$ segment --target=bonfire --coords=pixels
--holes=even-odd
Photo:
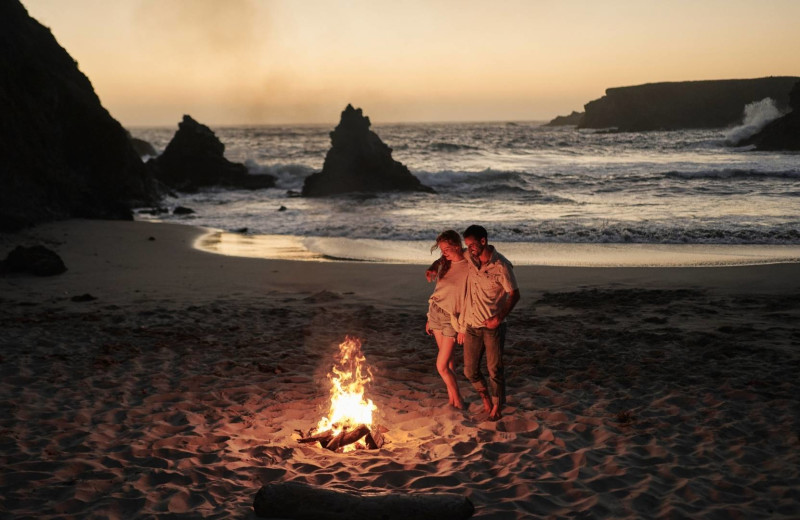
[[[360,339],[347,336],[339,346],[339,352],[335,359],[335,363],[328,375],[330,383],[330,405],[328,415],[320,419],[316,427],[307,433],[298,432],[301,436],[299,442],[304,443],[319,442],[322,447],[337,452],[346,452],[358,449],[377,449],[383,445],[383,433],[388,430],[378,425],[373,426],[373,413],[377,408],[371,399],[364,398],[366,387],[372,381],[372,376],[361,349]]]

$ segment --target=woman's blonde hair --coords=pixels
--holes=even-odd
[[[431,253],[438,248],[442,242],[446,243],[452,246],[457,247],[463,250],[463,246],[460,234],[452,229],[450,230],[446,230],[442,232],[437,236],[435,244],[431,248]],[[438,279],[444,277],[451,265],[450,261],[442,255],[437,262],[438,262]]]

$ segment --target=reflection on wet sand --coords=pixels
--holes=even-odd
[[[329,261],[325,256],[311,251],[304,246],[302,237],[283,235],[252,235],[211,230],[208,234],[202,236],[195,242],[194,247],[201,250],[231,256],[262,258],[319,261]]]
[[[638,244],[592,243],[579,244],[516,242],[495,242],[496,247],[515,265],[598,267],[659,267],[751,265],[800,262],[800,246],[792,245],[712,244]],[[430,251],[431,243],[423,241],[401,241],[331,237],[304,237],[285,235],[254,235],[211,230],[196,241],[195,247],[205,251],[232,256],[290,260],[368,262],[428,265],[436,258]]]

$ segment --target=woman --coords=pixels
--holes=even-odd
[[[460,236],[456,231],[448,230],[439,234],[431,251],[438,248],[441,252],[441,257],[436,263],[437,269],[435,277],[436,286],[429,300],[429,307],[425,329],[428,335],[434,335],[439,350],[436,366],[448,390],[449,404],[458,409],[463,409],[464,405],[458,386],[454,369],[454,349],[457,334],[460,329],[458,319],[464,308],[468,267]]]

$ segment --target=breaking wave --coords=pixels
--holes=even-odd
[[[743,122],[740,126],[734,128],[727,133],[725,141],[730,145],[735,146],[762,130],[767,124],[784,115],[777,107],[774,100],[770,98],[766,98],[759,101],[751,103],[745,106]]]
[[[245,164],[249,172],[256,175],[261,174],[269,174],[276,178],[276,188],[297,190],[302,188],[305,178],[314,173],[315,169],[305,165],[299,164],[281,164],[263,165],[251,160],[247,160]]]

